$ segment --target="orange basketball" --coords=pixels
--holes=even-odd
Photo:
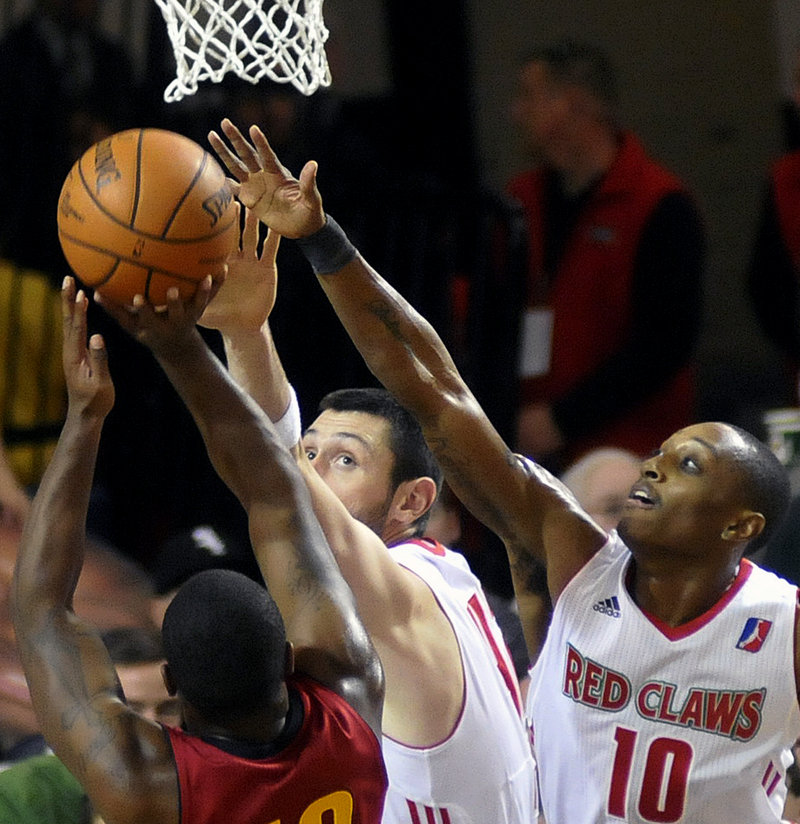
[[[153,305],[165,304],[167,288],[177,286],[182,297],[192,296],[199,281],[209,274],[221,275],[227,256],[238,240],[237,210],[223,170],[214,158],[197,143],[177,133],[151,128],[122,131],[96,143],[74,164],[63,185],[59,199],[57,216],[59,239],[67,260],[80,281],[115,302],[130,304],[135,294],[143,294]]]

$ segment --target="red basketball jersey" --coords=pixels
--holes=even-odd
[[[304,717],[299,730],[292,740],[274,756],[253,760],[236,756],[179,729],[167,728],[173,748],[180,784],[181,823],[188,824],[302,824],[329,820],[338,824],[376,824],[380,822],[387,782],[378,740],[366,722],[343,698],[310,678],[294,677],[289,685],[301,695]]]

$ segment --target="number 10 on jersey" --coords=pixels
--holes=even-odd
[[[669,824],[680,820],[684,812],[689,774],[693,757],[692,747],[686,742],[676,739],[661,737],[652,740],[644,749],[643,742],[637,742],[638,732],[622,727],[616,727],[615,734],[616,750],[613,764],[607,808],[609,815],[625,819],[629,792],[639,786],[637,807],[639,815],[647,821],[659,824]]]

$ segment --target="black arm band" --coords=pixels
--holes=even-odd
[[[315,233],[297,240],[298,246],[314,270],[315,274],[322,275],[335,273],[353,260],[357,254],[356,248],[351,244],[344,231],[332,217],[326,215],[326,223]]]

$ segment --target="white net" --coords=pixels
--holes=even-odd
[[[331,81],[324,45],[328,37],[322,14],[322,0],[156,0],[165,20],[177,63],[176,78],[165,88],[164,99],[170,103],[196,92],[200,81],[220,82],[228,71],[254,84],[265,77],[280,83],[291,83],[305,95],[311,95],[319,86],[329,86]]]

